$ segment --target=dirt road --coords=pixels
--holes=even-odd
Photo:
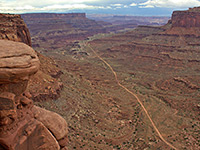
[[[135,97],[142,108],[146,115],[150,121],[153,127],[159,136],[162,141],[166,144],[173,149],[177,150],[178,149],[173,146],[173,145],[166,141],[156,126],[150,116],[148,112],[139,98],[136,94],[131,91],[121,84],[119,80],[118,79],[117,73],[114,70],[111,65],[100,56],[97,53],[87,42],[86,46],[90,48],[95,55],[108,66],[114,75],[115,77],[115,79],[118,85],[129,93]]]

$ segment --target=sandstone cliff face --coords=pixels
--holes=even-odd
[[[175,34],[184,35],[188,34],[189,35],[193,35],[200,36],[200,7],[195,7],[197,8],[190,9],[187,11],[174,11],[172,15],[171,21],[169,22],[171,25],[171,29],[166,32],[169,34]]]
[[[200,12],[183,11],[174,11],[172,15],[172,28],[175,27],[182,27],[187,28],[196,27],[200,27]]]
[[[62,83],[57,80],[62,73],[58,67],[56,67],[56,63],[51,59],[44,56],[38,53],[37,54],[37,55],[41,62],[41,66],[39,70],[35,76],[32,76],[28,85],[27,91],[31,93],[32,97],[33,100],[38,101],[46,100],[51,99],[55,99],[59,97],[60,92],[62,88]],[[31,39],[29,31],[26,25],[20,15],[2,14],[0,14],[0,39],[22,42],[30,46],[31,46]],[[29,58],[24,57],[27,59]]]
[[[193,49],[197,50],[199,49],[200,41],[200,7],[196,7],[198,8],[192,8],[186,11],[175,11],[173,12],[171,20],[169,20],[167,24],[161,27],[163,30],[162,32],[158,32],[149,36],[144,38],[143,41],[148,43],[157,44],[165,46],[172,46],[176,47],[178,46],[187,49]]]
[[[31,39],[29,31],[26,25],[20,15],[1,14],[0,14],[0,39],[5,39],[15,41],[26,43],[27,45],[31,46]]]
[[[31,35],[34,49],[39,51],[41,48],[50,51],[54,51],[55,49],[62,48],[66,47],[70,42],[78,40],[83,40],[98,33],[105,33],[106,31],[104,27],[96,21],[86,18],[85,14],[83,13],[60,14],[51,13],[40,13],[36,14],[22,14],[22,17],[30,30]]]
[[[0,150],[39,150],[43,149],[54,150],[58,150],[66,146],[67,136],[68,131],[67,124],[63,118],[57,114],[54,113],[35,106],[27,93],[25,93],[30,77],[38,71],[39,67],[39,59],[35,51],[30,47],[23,43],[16,42],[3,40],[0,40]],[[59,146],[59,142],[61,143]],[[55,122],[53,121],[58,120]]]
[[[28,92],[32,95],[32,99],[35,101],[45,101],[59,98],[61,90],[62,90],[63,86],[63,85],[60,79],[59,78],[62,73],[62,71],[56,66],[56,62],[50,58],[46,57],[39,53],[37,53],[39,59],[41,63],[41,65],[39,70],[35,75],[30,78],[30,81],[28,85],[27,92]]]
[[[37,13],[34,13],[30,14],[24,14],[22,15],[24,19],[31,19],[32,17],[32,19],[36,18],[34,19],[38,19],[38,17],[43,18],[52,18],[50,19],[56,18],[60,18],[67,19],[71,18],[82,19],[86,19],[86,14],[84,13],[70,13],[64,14],[48,13],[41,13],[43,14]],[[31,16],[31,18],[29,17]]]
[[[48,34],[46,35],[51,37],[49,37],[48,38],[53,38],[53,36],[57,38],[61,35],[63,39],[66,35],[66,33],[69,37],[72,34],[77,34],[77,32],[85,31],[88,32],[87,35],[90,33],[92,35],[95,33],[91,33],[91,32],[95,32],[96,34],[95,30],[102,30],[102,25],[98,24],[96,21],[86,18],[86,14],[84,13],[72,13],[66,14],[46,13],[38,13],[36,14],[23,14],[21,15],[31,32],[31,35],[32,37],[39,34],[41,36],[44,34]],[[58,32],[58,29],[63,32]],[[71,32],[74,31],[75,29],[75,32]],[[47,37],[43,37],[46,38],[47,38]]]

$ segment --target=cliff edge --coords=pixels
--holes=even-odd
[[[27,45],[31,46],[31,39],[29,31],[26,25],[20,15],[2,14],[0,14],[0,39],[4,39],[9,40],[20,42],[26,43]]]
[[[190,8],[189,10],[185,11],[175,11],[173,12],[171,20],[170,19],[169,23],[171,26],[171,27],[166,33],[170,34],[189,35],[193,35],[200,36],[200,7],[196,7],[194,8]]]

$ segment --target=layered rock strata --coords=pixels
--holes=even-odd
[[[33,105],[33,101],[29,98],[32,96],[25,92],[30,78],[34,74],[38,71],[40,63],[39,59],[35,51],[30,47],[23,43],[15,42],[12,41],[0,40],[0,150],[39,150],[43,149],[54,150],[58,150],[65,147],[67,144],[67,135],[68,131],[67,124],[63,118],[57,114],[35,106]]]
[[[200,36],[200,28],[199,30],[200,24],[200,7],[194,7],[196,8],[192,8],[186,11],[175,11],[173,12],[171,20],[170,19],[169,24],[171,24],[171,28],[165,33],[171,34],[186,35],[193,35]]]
[[[2,14],[0,14],[0,39],[3,39],[15,41],[26,43],[27,45],[31,46],[31,39],[29,31],[26,25],[20,15]]]

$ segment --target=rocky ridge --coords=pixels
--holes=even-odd
[[[68,130],[66,121],[59,115],[41,108],[34,106],[31,99],[31,95],[25,92],[28,85],[28,82],[31,76],[35,74],[38,70],[40,64],[39,59],[35,51],[30,47],[23,43],[16,42],[3,40],[0,40],[0,150],[18,150],[27,149],[32,150],[41,149],[58,150],[66,146],[67,136]],[[55,122],[53,121],[58,120]]]
[[[26,25],[23,20],[22,20],[20,15],[2,14],[0,14],[0,39],[5,39],[15,41],[26,43],[27,45],[31,46],[31,39],[29,31]]]
[[[106,32],[102,25],[95,21],[87,18],[85,13],[76,13],[66,14],[44,13],[39,13],[37,14],[23,14],[21,15],[30,30],[31,35],[34,49],[38,50],[38,51],[44,48],[45,49],[49,51],[52,50],[52,51],[58,48],[64,48],[68,45],[67,44],[73,41],[79,40],[83,40],[90,36],[94,35],[98,33],[104,33]]]

